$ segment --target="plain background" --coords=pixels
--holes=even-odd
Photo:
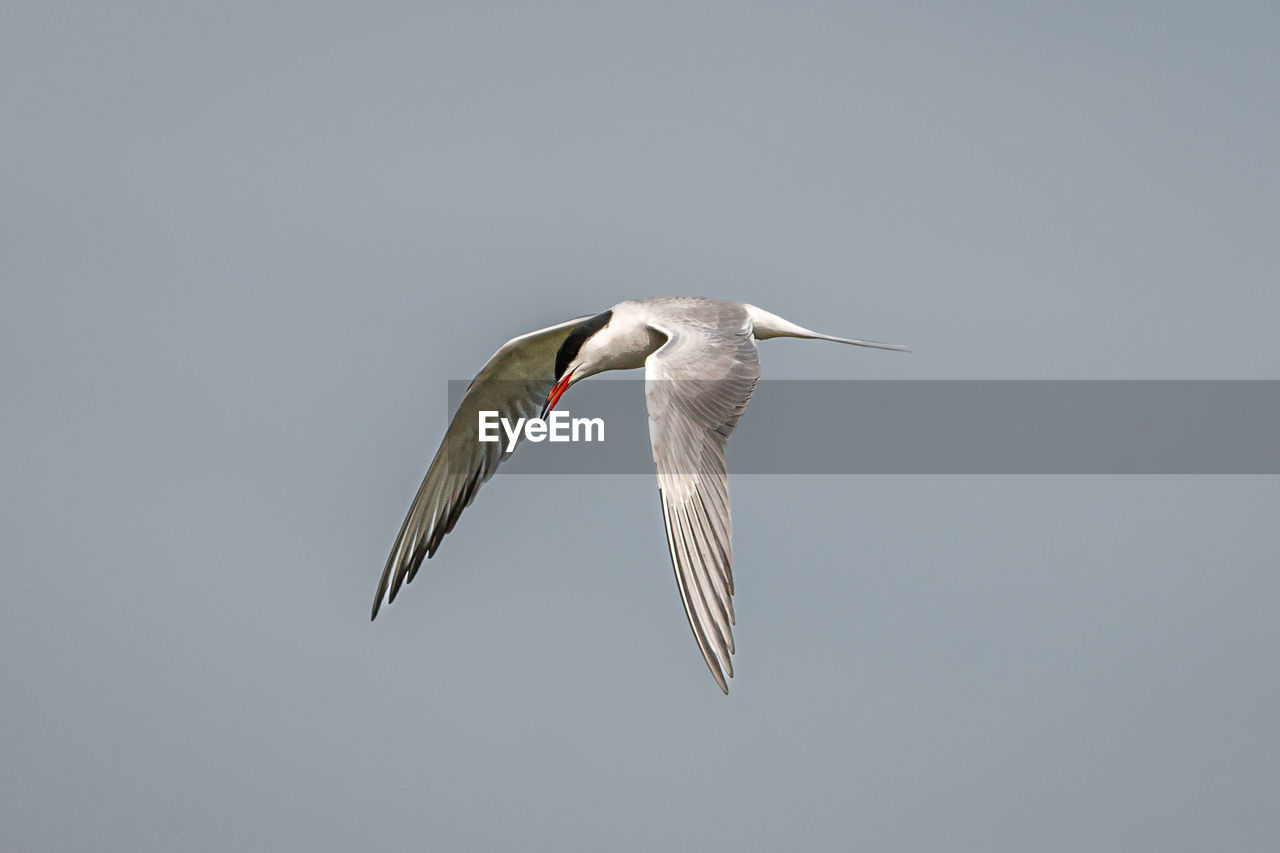
[[[1280,838],[1279,483],[1268,477],[745,477],[734,480],[739,670],[726,699],[707,676],[677,600],[651,477],[504,477],[489,484],[415,584],[372,625],[367,613],[386,552],[444,426],[447,379],[466,378],[508,336],[636,296],[680,293],[749,300],[806,326],[914,346],[912,356],[783,341],[761,346],[767,378],[1277,378],[1280,250],[1280,6],[1266,3],[663,4],[8,3],[0,33],[0,532],[0,846],[5,850],[623,850],[1272,851]]]

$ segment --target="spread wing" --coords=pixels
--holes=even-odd
[[[725,671],[732,678],[733,623],[732,535],[725,456],[728,438],[747,406],[759,377],[758,355],[750,327],[744,322],[739,330],[735,324],[662,328],[669,340],[646,361],[646,393],[652,449],[656,466],[665,526],[673,566],[688,619],[708,667],[723,692],[728,693]]]
[[[562,342],[586,317],[582,317],[514,338],[502,346],[473,379],[456,412],[410,508],[383,571],[370,617],[375,619],[383,602],[393,602],[402,584],[412,581],[424,558],[433,557],[443,537],[452,530],[463,510],[472,502],[480,486],[493,476],[499,464],[507,457],[505,435],[499,443],[478,441],[478,412],[495,411],[510,421],[537,416],[554,382],[555,357]]]

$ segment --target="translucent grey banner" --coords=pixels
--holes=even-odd
[[[1280,474],[1280,380],[1151,381],[928,381],[761,380],[727,447],[727,463],[730,474],[1253,474]],[[644,379],[597,379],[578,383],[563,396],[556,409],[572,418],[599,418],[603,424],[603,440],[560,441],[522,441],[500,474],[653,474]],[[450,412],[456,412],[468,383],[450,382]],[[494,427],[504,448],[508,440],[501,426]]]

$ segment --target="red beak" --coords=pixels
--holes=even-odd
[[[560,398],[567,389],[571,380],[572,372],[569,372],[556,382],[550,391],[540,417],[544,420],[554,407]]]

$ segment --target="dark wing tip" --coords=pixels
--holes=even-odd
[[[370,618],[371,622],[375,620],[379,613],[382,604],[386,594],[390,578],[391,567],[389,565],[384,571],[380,580],[372,606]]]

